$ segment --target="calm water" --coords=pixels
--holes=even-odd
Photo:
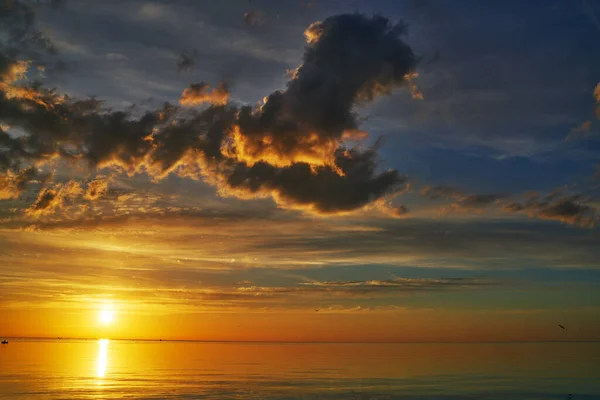
[[[0,346],[0,398],[7,399],[333,399],[567,399],[569,392],[574,400],[600,399],[600,343],[480,344],[272,344],[173,342],[45,340],[12,340],[9,344]]]

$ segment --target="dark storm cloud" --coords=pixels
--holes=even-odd
[[[307,44],[302,65],[297,68],[285,91],[277,91],[268,96],[261,107],[243,106],[239,108],[231,104],[213,105],[203,110],[183,112],[170,104],[135,119],[129,112],[102,110],[102,104],[94,99],[79,101],[40,87],[20,84],[16,94],[4,89],[0,95],[0,122],[26,133],[18,137],[10,136],[11,146],[0,148],[0,156],[8,160],[5,168],[13,168],[24,162],[44,162],[55,157],[87,161],[92,168],[114,167],[131,174],[145,172],[158,179],[172,172],[189,177],[201,177],[219,187],[221,194],[242,197],[273,197],[281,206],[306,209],[320,213],[336,213],[358,209],[401,189],[406,179],[394,170],[378,172],[376,149],[346,148],[345,140],[360,140],[368,134],[360,131],[354,106],[391,92],[397,86],[411,87],[417,60],[412,51],[401,39],[405,25],[391,23],[384,17],[355,14],[336,16],[313,24],[306,30]],[[229,93],[222,84],[209,93],[204,85],[187,89],[182,99],[218,95],[220,104]],[[16,59],[4,56],[0,60],[3,70],[8,70],[18,63]]]
[[[353,136],[359,125],[353,109],[357,102],[368,101],[381,94],[390,92],[394,87],[407,85],[406,76],[414,71],[416,59],[411,49],[399,38],[404,32],[404,24],[393,25],[383,17],[368,18],[362,15],[355,14],[332,17],[312,25],[306,30],[307,44],[303,58],[303,63],[294,73],[285,91],[277,91],[268,96],[258,114],[249,107],[241,108],[239,125],[244,137],[234,143],[239,157],[246,161],[266,159],[281,165],[288,165],[292,162],[306,160],[315,165],[327,165],[333,161],[334,151],[345,135]]]

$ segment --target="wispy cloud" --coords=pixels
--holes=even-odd
[[[439,186],[435,187],[427,186],[420,192],[421,196],[431,200],[452,199],[453,203],[441,207],[441,213],[472,212],[487,207],[493,207],[509,214],[523,214],[533,218],[552,220],[583,227],[595,227],[600,219],[600,211],[596,205],[595,198],[591,192],[585,193],[569,193],[568,188],[560,187],[545,195],[541,195],[535,192],[528,192],[521,195],[466,194],[456,188]]]
[[[505,211],[511,213],[523,213],[532,217],[536,218],[559,221],[564,223],[578,225],[582,227],[594,227],[600,220],[600,210],[588,204],[591,199],[586,196],[578,194],[558,196],[550,195],[543,197],[533,193],[526,201],[509,203],[504,208]]]

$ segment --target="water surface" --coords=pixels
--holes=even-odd
[[[452,343],[384,344],[290,344],[127,341],[111,340],[25,340],[21,339],[0,347],[0,399],[321,399],[541,399],[566,399],[569,393],[573,400],[600,399],[600,343],[481,343],[459,344]]]

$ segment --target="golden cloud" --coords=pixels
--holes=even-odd
[[[219,105],[223,105],[228,102],[229,92],[225,82],[220,82],[218,86],[209,91],[210,85],[202,81],[201,83],[193,84],[184,90],[180,99],[179,103],[183,106],[191,107],[200,105],[205,103],[209,103]]]

